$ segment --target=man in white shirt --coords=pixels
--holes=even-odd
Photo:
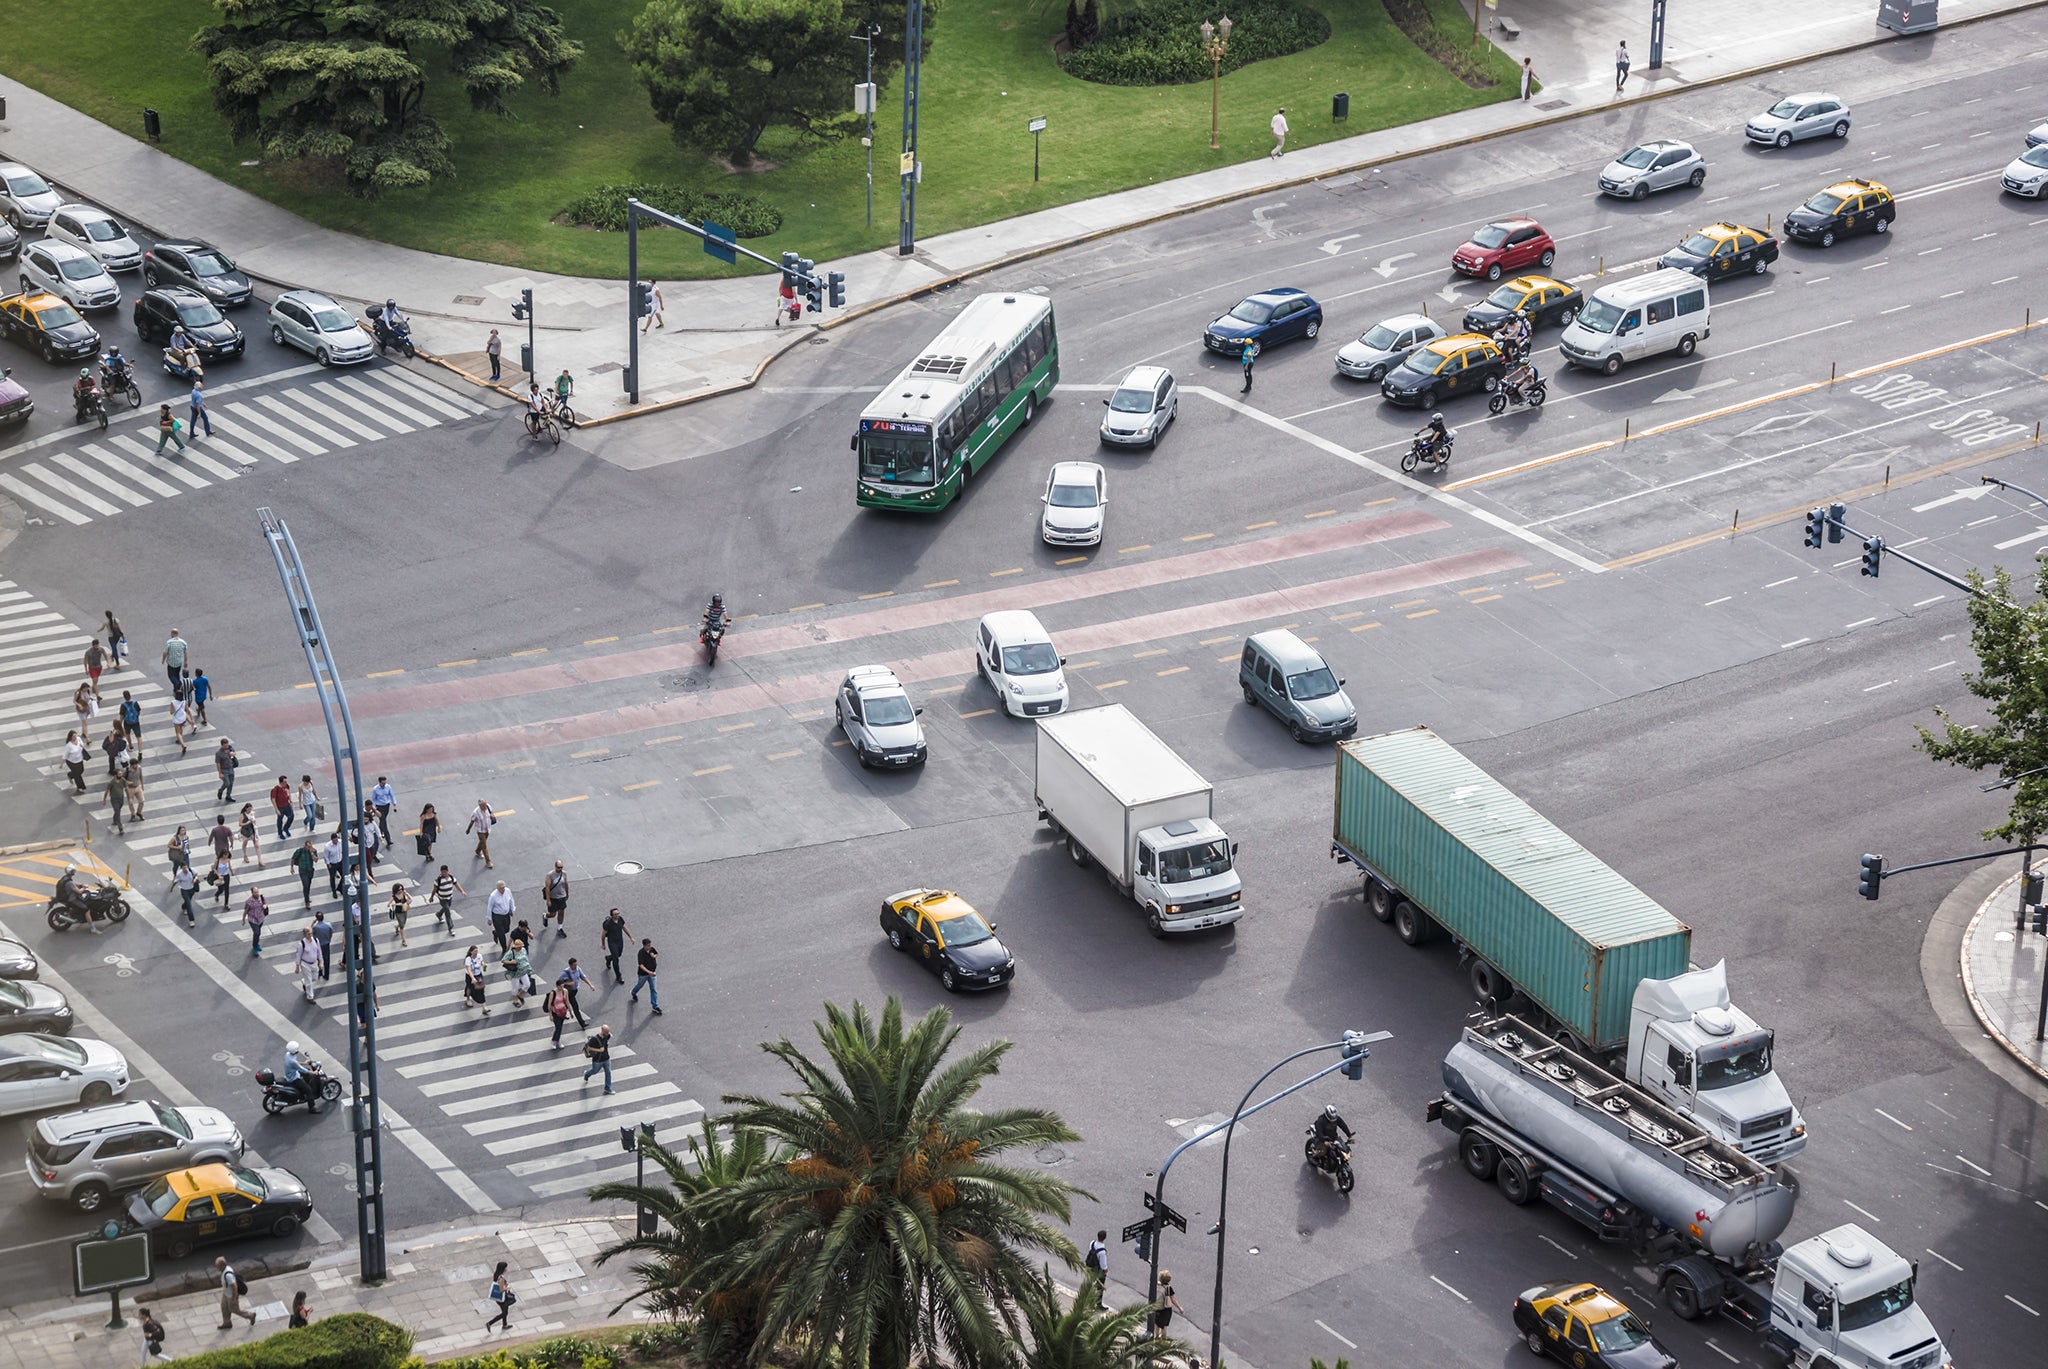
[[[516,912],[515,898],[504,881],[500,880],[488,898],[487,905],[494,940],[501,951],[507,949],[513,918]]]
[[[1289,130],[1284,107],[1280,107],[1272,119],[1270,126],[1276,144],[1269,157],[1276,159],[1283,155],[1285,138]]]
[[[346,852],[341,836],[337,831],[322,850],[322,857],[329,875],[332,896],[339,898],[342,892],[344,867]]]

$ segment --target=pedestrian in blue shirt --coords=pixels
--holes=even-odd
[[[118,712],[122,725],[130,740],[136,758],[140,759],[141,733],[141,712],[139,704],[133,699],[131,690],[124,690]]]
[[[211,683],[203,669],[194,667],[188,687],[197,720],[193,728],[208,725],[206,706],[211,693]]]
[[[1254,361],[1257,354],[1256,344],[1247,339],[1241,355],[1241,362],[1243,377],[1243,385],[1241,393],[1248,393],[1252,387]]]
[[[210,418],[205,404],[201,380],[195,376],[189,398],[190,410],[188,425],[195,441],[203,426],[206,436],[212,437]]]
[[[388,820],[389,814],[395,802],[395,793],[385,776],[379,776],[376,784],[371,791],[370,800],[375,809],[377,822],[384,844],[387,848],[391,842]]]

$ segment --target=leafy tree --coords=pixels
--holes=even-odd
[[[881,26],[874,43],[878,87],[901,67],[907,7],[904,0],[653,0],[620,39],[649,97],[656,117],[669,125],[679,147],[723,155],[742,165],[751,161],[760,138],[771,125],[793,127],[805,136],[822,138],[846,134],[859,122],[851,112],[852,85],[866,78],[866,47],[849,37],[866,21]],[[925,0],[922,50],[928,55],[939,3]]]
[[[828,1003],[825,1023],[814,1024],[826,1058],[816,1062],[786,1038],[763,1048],[790,1068],[799,1086],[780,1101],[728,1094],[733,1129],[762,1133],[794,1157],[741,1180],[734,1194],[758,1226],[751,1250],[721,1273],[717,1291],[769,1287],[751,1359],[758,1366],[779,1343],[788,1347],[801,1369],[839,1365],[873,1369],[905,1369],[914,1358],[972,1369],[1005,1364],[1018,1329],[1015,1305],[1037,1282],[1025,1251],[1048,1251],[1072,1267],[1075,1248],[1044,1216],[1068,1219],[1074,1188],[1059,1178],[994,1162],[1005,1151],[1079,1139],[1056,1114],[1032,1107],[982,1113],[967,1106],[1011,1046],[994,1041],[945,1063],[959,1033],[942,1007],[906,1028],[900,1003],[891,997],[878,1022],[859,1004],[849,1012]]]
[[[428,56],[443,58],[477,111],[513,118],[508,99],[531,79],[546,93],[558,94],[560,77],[581,57],[581,45],[568,38],[560,13],[532,0],[213,0],[224,21],[197,34],[191,46],[206,59],[213,100],[236,142],[255,138],[268,157],[284,161],[312,156],[340,159],[350,190],[369,197],[389,189],[420,186],[453,173],[449,139],[438,121],[424,112]]]
[[[1186,1344],[1165,1336],[1147,1337],[1145,1331],[1151,1305],[1105,1310],[1097,1306],[1102,1275],[1090,1270],[1071,1304],[1065,1302],[1047,1267],[1020,1291],[1016,1301],[1027,1333],[1015,1352],[1015,1369],[1147,1369],[1192,1361],[1194,1352]]]
[[[1985,839],[2032,845],[2048,827],[2048,601],[2048,561],[2036,569],[2036,599],[2023,605],[2013,597],[2011,574],[2000,568],[1988,579],[1974,569],[1967,574],[1973,587],[1982,592],[1972,595],[1967,606],[1979,671],[1963,676],[1969,691],[1988,705],[1988,721],[1958,725],[1943,708],[1934,710],[1943,727],[1939,733],[1918,727],[1918,747],[1934,759],[1978,771],[1994,769],[2011,785],[2012,801],[2004,822],[1981,833]]]
[[[612,1309],[614,1313],[639,1299],[658,1317],[691,1323],[693,1361],[707,1366],[735,1362],[751,1349],[759,1327],[759,1311],[766,1289],[740,1282],[713,1295],[710,1290],[717,1273],[752,1237],[754,1226],[747,1213],[731,1200],[736,1186],[784,1158],[771,1155],[765,1137],[758,1132],[740,1132],[723,1141],[712,1119],[705,1118],[697,1135],[689,1138],[687,1157],[659,1144],[645,1143],[645,1151],[661,1175],[645,1187],[631,1183],[606,1183],[589,1190],[592,1201],[624,1201],[644,1205],[657,1219],[654,1235],[630,1237],[599,1252],[599,1264],[625,1256],[643,1257],[632,1267],[641,1288]]]

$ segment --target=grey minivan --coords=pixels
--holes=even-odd
[[[1290,734],[1297,743],[1312,738],[1342,739],[1356,733],[1358,714],[1326,660],[1292,631],[1277,629],[1252,635],[1245,643],[1241,659],[1240,682],[1247,703],[1265,707],[1287,725]]]

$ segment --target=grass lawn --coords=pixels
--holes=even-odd
[[[162,112],[164,150],[324,225],[395,243],[531,269],[605,277],[624,276],[624,236],[559,226],[550,221],[580,190],[604,181],[650,180],[758,194],[784,211],[782,233],[750,245],[771,255],[791,246],[820,261],[895,243],[901,85],[884,85],[877,126],[875,226],[864,223],[863,151],[857,140],[805,148],[771,130],[762,150],[779,168],[735,177],[704,157],[682,153],[653,115],[614,38],[641,8],[641,0],[555,0],[586,52],[556,100],[534,93],[515,102],[521,117],[509,123],[473,113],[452,80],[430,81],[428,103],[450,132],[459,175],[436,188],[366,202],[308,180],[297,167],[246,166],[257,150],[233,145],[211,107],[201,62],[183,44],[215,15],[207,0],[152,0],[148,23],[134,23],[132,0],[13,3],[6,19],[9,75],[138,137],[143,105]],[[1222,82],[1221,151],[1208,149],[1209,86],[1105,87],[1066,77],[1048,48],[1065,15],[1057,0],[951,0],[938,19],[922,85],[919,238],[1265,155],[1271,146],[1267,125],[1276,106],[1288,106],[1292,149],[1511,97],[1513,62],[1488,48],[1498,86],[1472,91],[1420,52],[1389,20],[1379,0],[1318,0],[1334,31],[1326,44],[1228,74]],[[678,234],[643,238],[642,269],[667,278],[735,274]],[[1470,22],[1455,0],[1428,0],[1446,30],[1469,32]],[[1046,117],[1041,181],[1033,184],[1029,118]],[[1328,113],[1333,92],[1351,94],[1349,123],[1333,126]],[[147,216],[148,188],[139,186],[131,202]]]

